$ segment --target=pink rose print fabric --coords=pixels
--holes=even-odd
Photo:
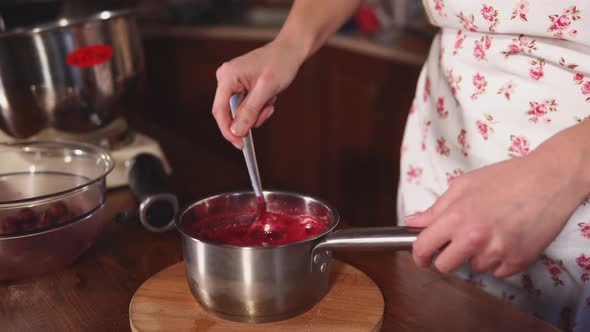
[[[465,173],[460,169],[455,169],[450,172],[447,172],[446,174],[447,178],[447,182],[449,186],[450,186],[452,182],[462,174]]]
[[[579,66],[576,64],[570,63],[568,64],[565,59],[564,57],[561,57],[559,61],[559,64],[564,67],[566,67],[573,70],[577,68]],[[577,73],[576,75],[578,75]]]
[[[489,29],[488,27],[489,32],[494,32],[496,31],[496,27],[499,23],[498,12],[495,8],[490,5],[488,5],[484,4],[481,10],[481,14],[483,18],[483,19],[487,21],[489,25]]]
[[[432,122],[430,121],[425,121],[422,128],[422,137],[421,150],[425,151],[427,147],[427,140],[429,131],[432,124]]]
[[[564,38],[565,34],[569,34],[574,37],[578,34],[578,30],[571,25],[581,19],[581,14],[579,9],[575,5],[565,9],[559,14],[550,15],[549,18],[551,22],[549,29],[549,31],[553,32],[554,36],[560,38]]]
[[[478,72],[473,77],[472,81],[474,89],[474,91],[471,96],[470,98],[473,100],[477,99],[478,97],[486,92],[486,88],[488,83],[486,79],[482,74]]]
[[[458,136],[458,142],[461,147],[461,152],[466,158],[468,155],[469,151],[471,147],[469,143],[467,141],[467,133],[465,129],[464,130],[463,128]]]
[[[529,75],[531,79],[535,80],[539,80],[544,77],[544,73],[545,61],[544,59],[539,59],[535,60],[532,60],[530,63],[532,67],[532,68],[529,69]]]
[[[453,46],[453,55],[457,55],[460,50],[462,49],[464,40],[468,37],[466,35],[462,30],[458,30],[457,33],[455,42]]]
[[[520,157],[524,156],[528,154],[530,150],[530,144],[529,140],[525,137],[524,136],[510,135],[511,144],[508,150],[511,157]]]
[[[448,75],[448,83],[451,88],[451,91],[455,96],[460,88],[460,84],[462,80],[462,75],[458,75],[453,73],[453,70],[449,70]]]
[[[588,239],[589,241],[590,239],[590,223],[578,223],[578,227],[580,228],[580,232],[583,237]]]
[[[425,103],[428,99],[430,95],[431,89],[431,82],[430,78],[427,78],[426,81],[424,89],[424,101]]]
[[[526,53],[530,54],[537,50],[536,41],[535,39],[531,39],[527,38],[521,35],[516,38],[514,38],[504,51],[500,52],[507,58],[518,54],[522,54]]]
[[[522,20],[526,22],[528,21],[527,14],[529,10],[529,2],[526,0],[521,0],[516,3],[516,5],[512,11],[511,20],[518,19]]]
[[[412,183],[420,186],[420,182],[422,173],[422,168],[415,166],[410,166],[406,173],[406,180],[408,183]]]
[[[434,2],[434,7],[438,15],[442,17],[446,17],[444,2],[443,0],[433,0]]]
[[[440,137],[437,141],[437,151],[441,156],[445,156],[447,157],[449,156],[451,151],[446,142],[446,140],[444,137]]]
[[[475,18],[473,14],[469,16],[465,15],[461,10],[457,16],[464,29],[474,32],[477,31],[478,26],[474,24]]]
[[[445,103],[444,97],[439,97],[437,100],[437,111],[440,117],[442,118],[446,118],[448,115],[448,111],[445,107],[444,103]]]
[[[550,112],[555,112],[559,109],[557,103],[555,99],[548,99],[540,102],[534,101],[529,103],[529,109],[526,114],[528,115],[530,122],[534,123],[543,122],[547,124],[551,122],[549,115]]]
[[[513,294],[511,294],[505,291],[502,291],[500,299],[501,298],[503,301],[511,303],[515,298],[515,295]]]
[[[590,119],[590,1],[574,0],[509,0],[501,1],[479,0],[422,0],[430,21],[441,29],[434,39],[417,85],[418,89],[406,127],[402,144],[398,201],[399,223],[403,223],[402,216],[429,208],[459,177],[476,169],[515,158],[529,158],[536,148],[559,132]],[[505,280],[496,279],[490,274],[477,273],[465,267],[455,273],[463,280],[566,331],[590,331],[590,319],[579,319],[590,316],[590,197],[579,204],[565,225],[561,234],[549,244],[536,261],[523,271]]]
[[[514,82],[513,81],[509,81],[504,84],[498,89],[497,94],[501,94],[502,95],[509,101],[512,94],[513,94],[516,87]]]
[[[576,262],[580,268],[581,269],[581,273],[580,278],[583,282],[586,282],[590,280],[590,257],[586,256],[583,252],[579,257],[576,258]]]
[[[486,52],[490,49],[492,41],[492,37],[488,36],[483,36],[479,41],[475,40],[475,45],[473,53],[475,59],[479,61],[487,60],[486,59]]]
[[[467,282],[475,287],[482,289],[486,287],[486,286],[482,279],[478,278],[473,274],[470,274],[468,278],[466,280]]]
[[[564,281],[559,277],[564,273],[565,269],[562,261],[556,262],[547,256],[543,255],[541,259],[546,268],[549,275],[555,287],[564,286]]]
[[[533,280],[530,275],[526,274],[523,274],[521,278],[521,284],[525,291],[531,295],[536,296],[540,296],[542,292],[540,289],[536,288]]]
[[[491,134],[495,133],[493,126],[496,122],[494,120],[492,116],[486,113],[487,114],[484,114],[483,120],[477,120],[476,123],[476,127],[479,132],[483,138],[485,140],[489,140],[488,139],[490,135]]]
[[[577,83],[581,85],[581,92],[584,96],[586,99],[586,101],[590,101],[590,80],[588,80],[586,81]],[[582,74],[578,74],[580,75]],[[578,76],[580,77],[582,76]],[[578,78],[577,76],[576,78]]]

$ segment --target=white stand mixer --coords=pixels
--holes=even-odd
[[[106,127],[95,131],[81,134],[76,134],[61,132],[52,128],[45,129],[37,134],[27,139],[36,140],[63,140],[83,142],[98,145],[108,149],[116,163],[114,169],[107,177],[107,187],[110,189],[128,185],[127,171],[129,167],[129,161],[141,153],[148,153],[158,158],[164,166],[166,173],[170,174],[171,170],[170,166],[162,150],[157,141],[150,137],[141,133],[128,130],[127,123],[123,118],[118,118]],[[8,135],[0,130],[0,142],[8,142],[18,140]]]

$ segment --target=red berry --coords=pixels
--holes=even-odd
[[[40,219],[38,225],[40,228],[46,228],[51,226],[55,224],[55,218],[54,218],[49,214],[46,212],[42,214]]]
[[[52,203],[48,208],[46,212],[47,213],[51,215],[55,219],[56,223],[58,221],[66,221],[62,219],[66,218],[69,214],[69,211],[66,205],[62,202],[55,202],[57,203]]]
[[[22,209],[17,213],[15,217],[20,220],[21,229],[24,231],[32,231],[38,228],[37,224],[39,219],[35,211],[29,208],[25,208],[23,209]]]
[[[24,208],[20,210],[19,210],[16,215],[15,217],[22,220],[23,221],[27,221],[35,219],[37,217],[35,211],[29,208]]]
[[[19,229],[20,220],[14,216],[6,216],[0,223],[0,234],[8,234],[17,232]]]
[[[47,227],[51,225],[57,225],[69,221],[71,218],[71,214],[69,210],[66,205],[62,202],[57,202],[51,204],[43,215],[41,222],[42,227]]]

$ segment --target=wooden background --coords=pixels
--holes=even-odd
[[[304,64],[292,85],[278,97],[275,114],[267,124],[253,132],[264,188],[299,192],[322,198],[335,206],[344,218],[359,226],[393,225],[395,221],[395,200],[398,177],[399,150],[406,117],[413,98],[419,67],[358,54],[354,52],[328,47],[323,49]],[[216,86],[215,71],[224,62],[262,45],[264,41],[220,40],[194,37],[156,38],[145,39],[146,67],[146,82],[139,107],[133,107],[133,116],[154,122],[218,156],[242,168],[241,180],[228,186],[227,190],[249,189],[249,182],[241,153],[223,139],[211,114],[211,107]],[[181,197],[188,193],[181,184],[177,189]]]

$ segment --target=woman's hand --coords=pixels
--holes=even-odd
[[[280,32],[273,42],[224,64],[217,70],[217,78],[218,84],[212,112],[224,137],[240,150],[243,145],[241,137],[245,135],[252,126],[258,127],[271,116],[274,110],[273,105],[277,94],[286,88],[292,81],[303,61],[314,53],[350,16],[359,4],[360,0],[299,0],[294,2],[288,17]],[[231,95],[239,92],[247,92],[247,96],[240,105],[235,120],[231,120],[229,102]]]
[[[302,51],[290,46],[287,42],[279,41],[274,41],[265,46],[223,64],[217,71],[217,80],[218,84],[213,106],[212,112],[224,137],[240,150],[243,146],[242,138],[253,126],[258,127],[274,113],[274,104],[277,95],[291,83],[304,59]],[[229,107],[229,100],[231,95],[240,92],[247,92],[247,96],[239,106],[235,119],[232,120]]]
[[[576,129],[568,134],[567,129],[559,137],[551,139],[527,156],[505,161],[464,174],[454,180],[448,189],[429,210],[405,218],[408,226],[425,227],[413,246],[413,257],[418,266],[428,266],[437,250],[448,244],[439,254],[434,263],[438,270],[444,273],[452,272],[467,260],[476,272],[491,271],[496,278],[503,278],[524,270],[558,235],[573,212],[588,193],[588,180],[579,175],[588,172],[580,170],[588,166],[581,152],[570,139],[572,135],[589,135]],[[581,156],[568,159],[561,158],[574,155]]]

